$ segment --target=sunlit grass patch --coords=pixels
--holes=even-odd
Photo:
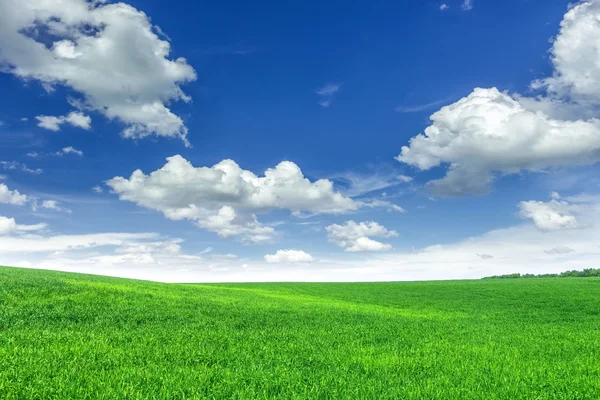
[[[399,283],[315,283],[174,285],[36,270],[0,268],[0,399],[162,399],[247,398],[490,399],[599,399],[600,391],[600,279],[578,278]]]

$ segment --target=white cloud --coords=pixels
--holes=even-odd
[[[129,179],[116,177],[106,182],[124,200],[134,201],[149,208],[168,209],[172,211],[182,208],[187,209],[190,204],[202,205],[209,204],[213,206],[231,205],[258,211],[268,210],[272,208],[289,209],[293,211],[309,211],[323,213],[342,213],[359,209],[362,204],[333,191],[333,185],[330,181],[323,179],[312,182],[305,177],[297,165],[289,161],[283,161],[273,168],[266,170],[264,176],[259,177],[250,171],[241,169],[233,160],[224,160],[211,167],[195,167],[183,157],[178,155],[167,158],[167,163],[160,169],[147,175],[140,170],[134,171]]]
[[[583,206],[571,204],[569,202],[557,200],[553,199],[547,202],[535,201],[523,201],[519,203],[520,212],[520,216],[525,219],[531,219],[536,227],[542,231],[549,231],[565,229],[571,229],[579,227],[578,220],[574,214],[583,210]]]
[[[371,192],[380,190],[397,185],[398,183],[396,176],[392,173],[382,173],[378,172],[366,174],[361,174],[353,172],[345,172],[329,177],[342,187],[344,194],[350,197],[357,197]]]
[[[25,164],[14,161],[0,161],[0,166],[1,166],[6,170],[18,170],[29,173],[38,175],[44,173],[43,169],[38,168],[36,169],[32,169],[30,168]]]
[[[571,203],[579,204],[583,203],[596,204],[600,204],[600,195],[596,194],[592,194],[582,193],[572,196],[569,196],[563,199]],[[563,197],[558,197],[561,198]]]
[[[348,246],[345,251],[352,252],[367,252],[388,251],[392,249],[391,245],[376,241],[367,237],[359,237],[353,241],[349,248]]]
[[[29,157],[34,158],[54,156],[63,157],[61,156],[72,154],[82,157],[84,154],[82,151],[78,150],[71,146],[67,146],[69,147],[65,147],[58,151],[50,153],[46,153],[30,152],[26,154]]]
[[[449,7],[448,5],[444,3],[445,4],[441,4],[440,6],[440,10],[442,10],[443,11],[448,9]]]
[[[571,196],[586,204],[580,213],[581,219],[588,222],[586,229],[571,229],[542,232],[532,224],[526,223],[509,228],[496,230],[450,244],[429,246],[419,250],[381,253],[348,253],[334,259],[318,258],[309,263],[292,263],[283,268],[260,259],[229,259],[216,257],[205,261],[201,256],[185,254],[178,239],[162,238],[158,234],[102,233],[83,235],[50,235],[42,233],[7,236],[0,239],[0,254],[4,264],[27,267],[99,274],[171,282],[239,282],[262,281],[377,281],[451,279],[475,279],[480,277],[510,273],[555,273],[600,263],[599,231],[600,221],[600,196],[594,195]],[[567,248],[577,250],[567,252]]]
[[[397,237],[398,233],[392,230],[388,230],[376,222],[363,222],[357,223],[351,220],[342,225],[336,224],[330,225],[325,228],[328,233],[329,241],[343,248],[348,252],[379,251],[387,251],[392,249],[391,245],[382,243],[369,238],[371,237],[382,237],[384,238]]]
[[[91,128],[91,117],[88,116],[80,112],[70,112],[67,116],[63,117],[65,121],[73,126],[88,130]]]
[[[37,236],[9,237],[3,238],[0,242],[0,254],[31,253],[38,253],[62,251],[70,251],[97,248],[105,246],[122,246],[133,241],[156,239],[158,235],[153,233],[98,233],[94,234],[72,235]]]
[[[600,1],[579,2],[566,14],[552,49],[555,71],[551,78],[534,82],[533,87],[547,90],[546,97],[527,98],[517,94],[511,95],[494,88],[487,89],[477,88],[468,96],[439,110],[430,117],[432,123],[423,133],[412,138],[408,147],[404,146],[397,160],[426,171],[439,165],[448,166],[446,177],[428,183],[435,194],[443,196],[457,196],[488,193],[495,177],[527,171],[538,171],[557,166],[573,166],[591,164],[600,161],[600,121],[591,110],[600,105],[600,63],[598,56],[600,51],[594,44],[600,39],[600,27],[595,22],[600,16]]]
[[[144,253],[127,253],[129,254],[109,255],[104,255],[91,257],[84,261],[95,263],[107,265],[127,265],[145,267],[158,264],[157,260],[152,254]]]
[[[0,241],[0,254],[5,264],[30,268],[50,269],[75,272],[81,272],[142,279],[151,279],[163,281],[176,281],[183,276],[200,273],[200,274],[219,275],[227,272],[230,261],[212,261],[210,265],[198,255],[185,254],[181,248],[182,239],[163,238],[153,233],[101,233],[78,235],[50,235],[43,233],[33,235],[24,233],[19,235],[2,237]],[[26,230],[33,230],[33,226],[27,226]]]
[[[17,190],[11,190],[4,184],[0,183],[0,203],[16,205],[22,206],[22,205],[26,204],[29,199],[27,195],[22,194]]]
[[[238,256],[234,254],[229,253],[227,254],[212,254],[210,257],[213,259],[215,259],[230,260],[238,258]]]
[[[214,250],[213,249],[212,247],[208,247],[206,248],[197,254],[205,254],[210,253]]]
[[[38,126],[45,129],[55,131],[59,131],[60,129],[60,125],[65,121],[63,121],[58,117],[52,116],[48,116],[40,115],[42,116],[38,116],[34,117],[38,120]]]
[[[170,101],[182,100],[187,102],[192,100],[183,93],[179,85],[196,79],[195,70],[182,58],[171,60],[167,58],[171,50],[169,42],[159,38],[146,14],[125,3],[90,2],[83,0],[66,0],[59,2],[40,0],[8,0],[0,3],[0,64],[4,70],[21,78],[37,80],[50,91],[54,85],[65,85],[80,94],[82,98],[70,102],[84,109],[94,110],[103,114],[110,119],[118,119],[126,126],[122,133],[127,138],[141,138],[151,135],[180,138],[187,144],[187,130],[181,118],[171,112],[167,106]],[[84,127],[87,122],[76,115],[67,122]],[[53,42],[48,46],[41,43],[42,35],[44,31],[44,39],[52,38]],[[56,121],[48,120],[46,126],[58,128]]]
[[[494,88],[488,89],[477,88],[468,96],[451,105],[444,107],[431,116],[433,124],[426,128],[424,133],[412,138],[409,145],[403,147],[398,160],[425,171],[445,163],[450,166],[444,178],[429,183],[435,194],[446,196],[456,196],[487,193],[494,178],[494,173],[513,174],[523,170],[538,171],[551,166],[582,165],[595,163],[600,160],[600,120],[594,119],[583,121],[554,120],[539,112],[530,111],[509,95]]]
[[[324,107],[329,107],[331,104],[336,93],[340,90],[341,86],[340,84],[327,84],[321,88],[316,90],[316,92],[321,98],[319,104]]]
[[[545,253],[551,255],[558,255],[571,253],[575,251],[575,250],[569,247],[565,246],[557,246],[549,250],[544,250]]]
[[[180,243],[184,242],[180,239],[173,240],[148,242],[129,242],[122,244],[115,249],[115,253],[120,254],[151,254],[155,253],[178,254],[182,251]]]
[[[14,219],[13,218],[9,218],[2,216],[0,216],[0,236],[4,236],[12,233],[17,230],[17,225]]]
[[[71,210],[60,206],[58,201],[52,200],[46,200],[41,203],[41,207],[45,209],[53,210],[54,211],[67,213],[69,214],[73,212]]]
[[[386,208],[390,212],[394,211],[403,213],[407,211],[403,208],[389,201],[384,200],[372,199],[365,199],[362,203],[364,207],[373,208],[379,208],[377,207]]]
[[[595,0],[577,2],[565,15],[561,23],[559,33],[556,37],[550,50],[554,71],[553,76],[548,78],[532,82],[533,88],[546,88],[552,97],[564,98],[587,105],[600,105],[600,47],[596,45],[600,39],[600,25],[597,21],[600,17],[600,1]]]
[[[401,105],[396,107],[395,111],[402,113],[411,113],[420,112],[448,102],[448,99],[443,99],[423,104],[409,106],[405,106]],[[447,8],[439,8],[442,10],[448,9]]]
[[[0,173],[0,180],[4,180],[8,178],[7,177],[6,175],[1,175]]]
[[[81,157],[82,155],[83,157],[83,152],[74,148],[70,146],[64,148],[60,151],[61,155],[72,154],[74,154]]]
[[[103,188],[99,186],[95,186],[91,189],[95,192],[98,193],[103,193]]]
[[[210,215],[197,221],[197,225],[212,232],[216,232],[221,238],[229,238],[235,236],[243,236],[243,241],[248,244],[264,242],[270,240],[275,233],[273,228],[262,225],[253,214],[247,215],[238,215],[232,206],[222,206],[215,215]]]
[[[284,161],[265,171],[264,176],[257,176],[253,172],[241,169],[233,160],[224,160],[211,167],[195,167],[183,157],[176,155],[167,159],[167,163],[161,168],[147,175],[140,170],[135,170],[129,178],[115,177],[105,183],[123,200],[133,202],[141,206],[162,212],[167,218],[174,220],[188,219],[196,222],[200,227],[217,233],[222,237],[243,236],[247,242],[266,241],[275,233],[272,227],[264,227],[256,218],[255,214],[268,212],[275,209],[288,210],[299,216],[304,212],[316,214],[340,214],[355,211],[362,207],[393,207],[385,201],[380,203],[356,201],[334,190],[332,181],[322,179],[312,182],[304,176],[300,168],[292,162]]]
[[[472,10],[473,7],[472,0],[464,0],[464,1],[461,7],[462,7],[463,10],[467,11]]]
[[[309,254],[303,251],[299,250],[279,250],[274,254],[268,254],[264,256],[265,261],[270,264],[296,263],[309,263],[313,261],[313,257]]]
[[[406,183],[412,182],[413,180],[413,178],[405,175],[399,175],[395,178],[401,182]]]
[[[54,116],[47,116],[43,115],[34,117],[38,120],[38,126],[42,128],[54,131],[59,131],[62,124],[67,123],[71,124],[73,126],[88,130],[91,128],[91,118],[80,112],[72,112],[67,115],[58,117]]]
[[[33,225],[23,225],[17,224],[14,218],[10,218],[2,216],[0,216],[0,236],[4,236],[9,235],[13,233],[20,232],[28,232],[41,230],[46,228],[46,224],[42,223]]]
[[[510,273],[552,273],[581,268],[582,265],[597,265],[600,261],[600,250],[598,246],[598,231],[594,229],[580,229],[543,233],[527,223],[520,226],[493,231],[452,244],[430,246],[418,251],[362,254],[354,254],[338,259],[316,259],[309,263],[288,264],[285,268],[259,260],[204,260],[200,257],[180,253],[174,254],[159,251],[151,253],[100,253],[109,246],[121,247],[127,243],[159,240],[157,236],[145,238],[116,238],[111,234],[97,234],[95,238],[85,235],[31,238],[26,237],[8,237],[9,241],[0,240],[0,251],[4,264],[27,267],[98,274],[167,282],[241,282],[282,281],[378,281],[460,279],[475,279],[486,276]],[[561,256],[544,252],[561,245],[578,250]],[[477,254],[493,254],[494,258],[482,260]],[[54,256],[46,256],[39,250],[44,248],[46,253],[55,252]],[[113,240],[112,244],[106,245],[109,235]]]

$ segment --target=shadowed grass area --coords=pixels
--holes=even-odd
[[[600,399],[600,279],[590,278],[384,283],[164,284],[76,274],[1,267],[0,272],[0,399],[135,399],[274,398],[297,399]]]

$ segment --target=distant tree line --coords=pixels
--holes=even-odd
[[[523,274],[517,273],[485,277],[482,279],[505,279],[528,278],[552,278],[557,277],[561,278],[576,277],[600,277],[600,269],[595,269],[589,268],[581,271],[574,270],[570,271],[563,272],[559,274],[541,274],[537,275],[533,274]]]

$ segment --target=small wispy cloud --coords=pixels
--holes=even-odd
[[[462,9],[466,11],[468,11],[472,9],[473,7],[472,0],[464,0],[464,1],[462,5]]]
[[[73,154],[81,157],[82,155],[83,157],[83,152],[74,148],[70,146],[64,148],[58,152],[56,154],[60,156],[69,154]]]
[[[299,226],[310,225],[317,225],[323,223],[320,221],[306,221],[304,222],[296,222],[295,225],[301,225]]]
[[[403,113],[411,113],[423,111],[448,102],[451,101],[447,98],[442,99],[438,100],[432,102],[418,105],[406,106],[402,105],[395,107],[395,111]]]
[[[46,200],[41,203],[41,207],[45,209],[71,214],[72,212],[70,209],[60,206],[58,201],[52,200]]]
[[[25,164],[19,162],[13,161],[0,161],[0,167],[1,167],[6,170],[18,170],[29,173],[34,174],[42,174],[43,170],[39,168],[37,169],[32,169],[30,168]]]
[[[238,256],[234,254],[229,253],[227,254],[213,254],[210,256],[212,259],[219,260],[230,260],[237,259],[238,257]]]
[[[548,250],[544,250],[545,253],[549,255],[554,255],[567,254],[575,251],[575,250],[569,247],[560,245]]]
[[[441,4],[440,6],[440,10],[442,10],[443,11],[448,9],[449,7],[448,5],[444,3],[445,4]]]
[[[38,126],[45,129],[53,131],[59,131],[62,124],[67,123],[75,127],[78,127],[87,130],[91,129],[91,118],[83,113],[74,111],[68,114],[68,115],[56,117],[57,116],[48,116],[42,115],[34,117],[38,120]]]
[[[340,188],[344,194],[350,197],[357,197],[372,192],[385,189],[399,184],[398,179],[394,173],[381,173],[377,172],[365,174],[361,174],[353,172],[346,172],[330,177]]]
[[[316,90],[316,92],[321,98],[319,104],[324,107],[329,107],[331,104],[335,95],[341,88],[341,84],[330,84],[325,85],[319,89]]]
[[[91,189],[96,193],[103,193],[103,191],[104,191],[102,187],[98,186],[95,186]]]
[[[164,38],[168,41],[169,41],[170,43],[171,39],[158,25],[155,25],[153,26],[155,30],[159,35],[160,36]]]
[[[80,150],[76,149],[71,146],[67,146],[69,147],[65,147],[58,151],[51,153],[39,153],[34,151],[26,154],[27,156],[32,158],[47,157],[53,156],[62,157],[62,156],[71,154],[76,155],[80,157],[81,157],[85,154]]]

